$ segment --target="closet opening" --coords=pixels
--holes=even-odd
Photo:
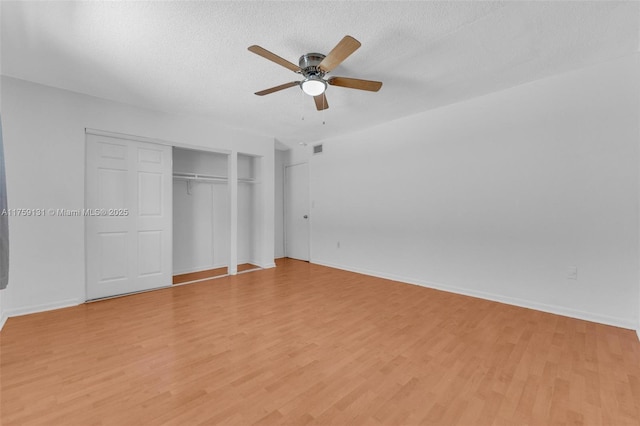
[[[237,257],[237,269],[238,273],[261,269],[259,265],[259,232],[260,226],[259,221],[261,217],[260,200],[260,182],[256,177],[260,175],[261,157],[238,153],[237,162],[237,208],[238,212]]]
[[[228,154],[173,147],[173,285],[182,284],[228,275],[230,245],[230,210],[228,172]]]

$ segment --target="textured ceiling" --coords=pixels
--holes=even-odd
[[[639,46],[640,2],[453,2],[338,2],[320,1],[278,2],[2,2],[2,74],[13,77],[161,111],[202,115],[289,143],[308,142],[380,123],[635,52]],[[300,55],[309,52],[327,53],[347,33],[362,42],[362,47],[329,74],[384,81],[381,92],[373,93],[330,86],[326,92],[330,109],[317,113],[312,99],[295,87],[260,98],[253,92],[298,79],[297,75],[246,50],[255,43],[297,64]]]

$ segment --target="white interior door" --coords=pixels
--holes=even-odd
[[[172,184],[171,147],[162,145],[87,134],[86,177],[86,228],[87,296],[88,300],[172,285]]]
[[[285,167],[285,192],[284,196],[285,206],[284,212],[285,218],[285,248],[286,256],[295,259],[308,261],[310,257],[309,252],[309,182],[308,164],[304,163]]]

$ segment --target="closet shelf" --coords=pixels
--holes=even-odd
[[[238,178],[238,183],[247,183],[251,184],[260,183],[254,178]]]
[[[225,176],[209,175],[190,173],[173,173],[173,177],[176,179],[190,180],[199,181],[222,181],[226,182],[229,179]]]

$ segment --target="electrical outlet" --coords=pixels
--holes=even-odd
[[[567,279],[573,280],[577,280],[577,272],[578,274],[577,267],[575,266],[569,266],[567,269]]]

